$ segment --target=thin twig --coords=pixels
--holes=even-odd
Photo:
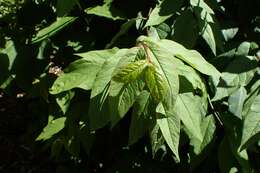
[[[223,126],[223,122],[221,121],[219,113],[216,111],[212,103],[211,102],[210,98],[208,97],[210,96],[207,96],[210,106],[213,111],[213,113],[221,125],[222,126]]]

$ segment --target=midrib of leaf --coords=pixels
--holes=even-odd
[[[166,79],[167,83],[170,89],[172,87],[169,86],[171,86],[168,78],[165,71],[164,70],[160,62],[157,58],[157,56],[155,56],[155,54],[153,50],[151,50],[146,44],[147,49],[148,47],[149,52],[151,52],[155,58],[160,67],[161,71],[162,71],[164,76]],[[171,89],[170,90],[169,88],[170,94],[171,96],[175,95],[173,94]],[[145,44],[144,42],[143,44]]]

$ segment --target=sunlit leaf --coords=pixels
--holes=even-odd
[[[42,133],[38,136],[36,140],[47,140],[49,139],[54,135],[61,131],[65,126],[66,117],[60,117],[62,118],[55,119],[50,121],[47,126],[43,129]]]

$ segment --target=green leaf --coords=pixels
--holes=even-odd
[[[38,32],[36,36],[33,39],[32,37],[32,42],[33,44],[39,42],[56,34],[63,29],[74,22],[77,18],[75,17],[59,17],[61,18],[57,18],[57,20],[49,26],[44,28]]]
[[[203,1],[205,0],[190,0],[190,4],[195,7],[199,7],[205,11],[210,14],[214,14],[214,11]]]
[[[65,126],[66,117],[60,117],[62,118],[58,118],[50,121],[47,126],[43,129],[42,133],[38,136],[36,140],[47,140],[49,139],[54,135],[61,131]]]
[[[13,41],[8,41],[6,44],[4,49],[0,50],[0,88],[4,89],[11,83],[14,78],[15,77],[10,74],[12,74],[11,71],[13,67],[15,60],[17,56],[17,52]]]
[[[234,114],[234,115],[240,119],[242,119],[242,111],[245,99],[246,99],[247,93],[245,88],[241,86],[240,88],[230,95],[230,96],[228,100],[229,106],[229,111]]]
[[[118,82],[124,83],[128,83],[137,79],[142,73],[146,67],[147,65],[147,60],[140,60],[133,62],[124,67],[121,67],[121,70],[113,77],[113,81],[114,80]]]
[[[243,127],[241,143],[241,147],[243,148],[247,145],[251,144],[255,142],[259,139],[259,136],[256,136],[260,134],[260,105],[260,95],[257,95],[254,99],[248,111],[244,117],[243,123]],[[249,106],[248,104],[247,106]]]
[[[56,140],[55,138],[55,142],[54,140],[51,147],[51,155],[52,159],[54,157],[58,158],[59,157],[63,147],[64,143],[63,138],[57,138]]]
[[[155,80],[157,81],[147,81],[151,83],[151,90],[154,86],[156,90],[156,92],[154,92],[155,96],[160,96],[156,99],[162,99],[159,97],[163,96],[165,91],[167,91],[167,92],[164,99],[163,98],[162,103],[165,109],[166,115],[167,116],[173,116],[174,106],[179,90],[179,81],[178,74],[176,68],[176,59],[167,52],[167,51],[156,44],[157,43],[156,41],[152,42],[146,42],[151,40],[150,39],[150,38],[141,36],[143,37],[139,37],[138,41],[142,44],[146,53],[146,57],[150,60],[153,65],[155,69],[155,72],[152,72],[154,70],[151,68],[147,70],[152,70],[151,73],[148,75],[155,74],[150,77],[157,79]],[[160,91],[160,88],[156,89],[156,85],[164,86],[164,87],[162,91]],[[167,86],[167,90],[166,89]]]
[[[207,43],[214,54],[215,56],[216,54],[216,43],[214,35],[213,30],[210,23],[204,20],[205,21],[201,20],[199,22],[199,27],[201,32],[200,32],[203,38]]]
[[[112,126],[113,127],[119,120],[123,118],[128,111],[133,105],[136,100],[141,93],[142,89],[143,91],[144,84],[141,80],[137,80],[124,85],[124,86],[116,97],[111,97],[109,101],[110,111],[110,118]]]
[[[6,44],[4,49],[0,51],[0,54],[6,54],[8,59],[8,64],[7,64],[4,62],[2,62],[3,61],[3,57],[1,57],[1,65],[2,65],[2,63],[6,65],[8,69],[9,70],[13,69],[12,68],[17,55],[17,53],[14,42],[12,41],[8,41]]]
[[[164,144],[165,140],[163,136],[159,126],[157,122],[150,131],[150,141],[152,148],[152,153],[154,158],[155,156],[155,155],[160,148],[162,148],[162,147]]]
[[[230,27],[232,28],[222,29],[221,31],[224,37],[225,41],[228,41],[234,38],[238,32],[239,28],[237,27]]]
[[[210,143],[213,140],[216,128],[214,119],[213,115],[210,115],[204,118],[203,119],[200,125],[201,130],[202,138],[201,140],[195,139],[193,139],[192,138],[191,143],[194,147],[194,150],[195,154],[200,154]]]
[[[51,94],[55,94],[75,88],[81,88],[87,90],[91,89],[95,81],[96,77],[96,76],[101,69],[106,60],[113,56],[117,51],[117,49],[109,49],[109,50],[91,51],[86,53],[76,54],[84,58],[75,61],[70,64],[64,71],[65,73],[58,77],[51,88],[50,91]]]
[[[109,85],[107,85],[103,91],[101,93],[94,97],[90,99],[90,102],[88,110],[89,123],[90,127],[91,130],[95,130],[103,127],[108,123],[110,122],[110,116],[109,112],[110,112],[108,95],[109,91]]]
[[[221,75],[221,80],[218,80],[213,78],[213,82],[216,88],[216,93],[213,99],[215,101],[219,100],[230,95],[238,89],[239,87],[248,85],[254,76],[257,70],[257,62],[253,59],[247,56],[238,56],[240,57],[235,57],[233,61],[230,62],[224,70],[224,71]]]
[[[116,53],[112,56],[111,56],[105,61],[100,69],[100,70],[96,75],[93,85],[91,93],[91,98],[96,96],[97,95],[102,92],[106,85],[111,81],[112,77],[120,71],[120,67],[126,66],[128,64],[136,59],[138,55],[140,48],[134,47],[135,48],[127,49],[121,49]]]
[[[169,26],[165,23],[163,23],[157,26],[151,27],[150,28],[148,33],[149,37],[151,34],[153,37],[157,37],[159,39],[163,39],[167,37],[168,37],[169,33],[170,35],[171,30],[170,26]]]
[[[249,43],[251,42],[242,42],[237,48],[236,52],[236,56],[247,56],[249,53],[251,44]]]
[[[165,98],[168,91],[169,90],[167,82],[165,77],[151,64],[149,64],[145,70],[145,82],[147,86],[148,87],[150,92],[154,99],[158,101],[159,102],[163,100]]]
[[[84,124],[80,127],[80,131],[79,135],[81,144],[83,148],[87,154],[90,154],[91,148],[94,142],[95,136],[95,134],[90,132],[90,129],[86,126],[88,125]]]
[[[243,113],[242,111],[243,118],[246,116],[249,111],[252,104],[259,93],[260,84],[260,80],[259,80],[255,82],[251,87],[247,98],[244,104],[243,109]]]
[[[63,142],[65,142],[64,146],[65,148],[72,156],[79,157],[80,149],[80,140],[78,135],[73,135],[71,136],[67,136],[65,137],[65,141]]]
[[[234,157],[235,157],[237,162],[238,162],[241,167],[241,172],[251,172],[251,166],[250,168],[249,158],[248,154],[246,150],[241,150],[240,148],[241,136],[242,134],[241,133],[243,125],[241,120],[240,120],[231,114],[227,112],[228,113],[222,113],[222,120],[224,125],[225,133],[226,136],[228,140],[228,143],[232,152]]]
[[[149,92],[145,91],[143,91],[138,97],[133,107],[133,112],[131,118],[131,122],[129,132],[129,145],[131,145],[135,143],[147,133],[150,128],[151,125],[153,120],[152,120],[155,109],[155,106],[153,106],[152,100]]]
[[[195,13],[197,17],[198,21],[198,22],[200,33],[203,38],[207,43],[211,49],[214,54],[216,55],[216,43],[214,35],[214,33],[213,29],[211,25],[215,24],[214,23],[214,21],[210,13],[204,9],[196,7],[195,9]]]
[[[84,11],[88,14],[92,14],[103,17],[108,18],[114,20],[122,20],[127,18],[122,13],[122,12],[117,9],[113,6],[112,6],[110,1],[109,1],[105,3],[101,6],[90,7]]]
[[[201,119],[202,119],[204,115],[201,115],[200,107],[201,105],[199,97],[194,96],[193,93],[182,93],[184,94],[179,94],[176,102],[176,106],[175,108],[178,116],[179,116],[185,127],[188,131],[188,134],[190,134],[190,138],[194,137],[195,138],[199,141],[202,142],[203,138],[200,126],[201,124]]]
[[[200,72],[204,74],[214,76],[219,79],[220,75],[220,74],[216,68],[205,60],[201,55],[201,54],[194,50],[189,50],[184,47],[176,42],[164,39],[163,39],[159,41],[153,40],[150,38],[143,36],[142,36],[138,38],[138,41],[142,41],[150,47],[150,49],[158,49],[166,56],[165,54],[168,54],[168,58],[170,59],[174,59],[174,56],[180,59],[188,64]]]
[[[56,8],[57,10],[57,15],[60,16],[65,16],[70,13],[70,12],[76,4],[77,3],[76,1],[78,0],[57,0]]]
[[[65,114],[67,111],[70,105],[71,101],[75,94],[74,92],[70,91],[62,93],[61,93],[57,96],[56,101],[60,107],[63,113]]]
[[[178,116],[165,117],[164,115],[160,115],[158,116],[157,117],[157,122],[159,126],[163,136],[166,142],[176,157],[176,161],[178,162],[180,161],[178,147],[179,147],[180,129],[180,120]]]
[[[147,22],[146,23],[145,27],[151,26],[158,25],[162,23],[173,15],[178,10],[179,10],[183,3],[183,1],[181,0],[163,0],[154,8],[149,16],[149,18]]]
[[[198,36],[198,28],[196,19],[193,14],[191,10],[187,9],[189,10],[186,10],[177,18],[175,24],[174,22],[173,30],[172,39],[177,42],[188,48],[192,48],[195,44]]]

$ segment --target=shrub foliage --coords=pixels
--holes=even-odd
[[[66,157],[79,163],[83,160],[87,162],[89,170],[112,172],[135,170],[165,172],[175,169],[179,172],[259,172],[260,132],[260,71],[259,67],[260,49],[260,1],[256,0],[247,1],[243,0],[133,0],[129,1],[111,0],[2,0],[0,6],[0,88],[10,96],[23,92],[32,115],[40,120],[31,124],[29,133],[37,143],[43,144],[45,150],[49,150],[52,158]],[[101,164],[99,168],[92,167]]]

